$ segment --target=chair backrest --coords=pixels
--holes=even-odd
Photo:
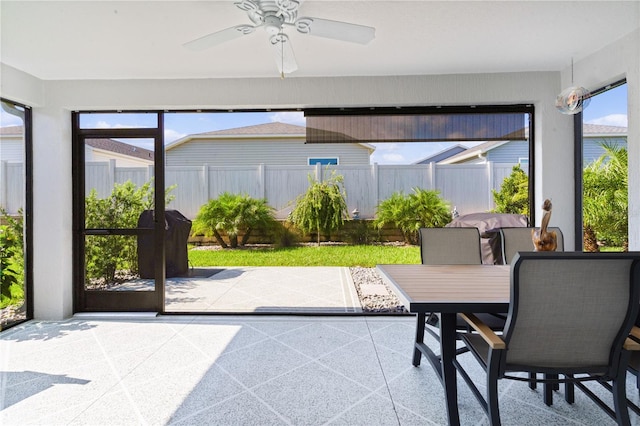
[[[513,258],[517,252],[525,252],[534,251],[534,246],[532,240],[532,227],[506,227],[500,229],[501,247],[503,264],[510,264]],[[564,252],[564,243],[562,231],[556,227],[549,227],[547,231],[555,231],[557,236],[557,246],[556,251]]]
[[[480,244],[480,235],[478,229],[474,227],[461,227],[457,228],[421,228],[419,232],[422,264],[437,265],[468,264],[482,264],[482,258]]]
[[[519,252],[511,265],[511,301],[504,336],[508,349],[500,360],[502,373],[512,370],[528,371],[550,372],[615,374],[622,345],[637,317],[640,306],[640,252],[616,253],[545,252]]]

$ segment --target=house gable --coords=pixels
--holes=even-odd
[[[189,135],[168,145],[166,149],[166,166],[199,166],[205,164],[216,166],[233,166],[262,164],[273,165],[286,165],[307,166],[310,158],[336,159],[339,165],[369,165],[371,153],[376,149],[370,144],[306,144],[306,127],[277,122]]]
[[[439,164],[459,164],[464,163],[471,164],[489,161],[499,163],[520,164],[528,160],[529,152],[528,141],[515,141],[493,141],[484,143],[468,149],[460,153],[440,161]],[[583,156],[584,164],[588,164],[601,156],[604,152],[601,145],[604,143],[626,148],[627,134],[627,128],[625,127],[590,124],[586,123],[583,127]]]

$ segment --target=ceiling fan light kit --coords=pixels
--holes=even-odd
[[[296,0],[241,0],[234,3],[236,7],[246,12],[253,25],[244,24],[238,25],[212,33],[188,42],[184,43],[184,47],[193,50],[202,50],[254,33],[256,28],[263,27],[269,36],[269,41],[273,48],[275,61],[281,77],[298,69],[292,46],[288,36],[284,32],[285,27],[293,28],[302,34],[362,44],[366,44],[375,38],[375,28],[361,25],[312,17],[302,17],[298,19],[298,11],[301,2]]]

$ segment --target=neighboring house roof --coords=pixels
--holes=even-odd
[[[142,148],[111,139],[105,138],[100,138],[98,139],[86,139],[85,143],[93,148],[129,156],[147,160],[154,160],[154,155],[153,151]]]
[[[272,122],[270,123],[260,124],[235,128],[207,132],[188,135],[166,145],[167,151],[172,149],[191,140],[198,139],[245,139],[268,138],[306,138],[306,127],[280,122]],[[368,149],[371,153],[375,150],[375,146],[364,143],[358,143]]]
[[[113,139],[103,138],[99,138],[95,139],[86,139],[85,143],[93,148],[133,157],[153,161],[154,157],[153,151],[142,148],[122,142]],[[0,136],[15,136],[23,134],[23,126],[8,126],[4,127],[0,127]]]
[[[485,156],[487,152],[497,148],[512,141],[507,140],[505,141],[490,141],[470,148],[460,153],[439,161],[440,164],[453,164],[476,157]],[[627,137],[627,127],[599,125],[586,123],[583,126],[583,137]],[[528,134],[528,129],[525,133]]]
[[[458,154],[452,156],[440,161],[439,164],[454,164],[466,160],[477,157],[482,157],[489,151],[512,141],[508,140],[501,141],[492,141],[486,142],[476,146],[469,148],[462,152]]]
[[[280,122],[269,122],[271,123],[260,124],[235,128],[225,129],[196,134],[199,135],[219,135],[234,136],[249,135],[253,136],[260,135],[294,135],[298,136],[302,135],[306,135],[306,127]]]
[[[412,164],[428,164],[434,162],[438,162],[455,155],[468,149],[466,146],[459,144],[448,148],[446,148],[441,151],[437,153],[416,161]]]
[[[0,136],[18,135],[22,135],[23,133],[23,126],[15,125],[16,126],[12,126],[0,127]]]
[[[583,125],[583,136],[593,137],[602,136],[610,137],[614,136],[627,137],[628,127],[616,126],[603,125],[591,124],[587,123]]]

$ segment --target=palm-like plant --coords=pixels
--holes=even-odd
[[[256,229],[268,229],[274,222],[273,209],[267,205],[266,199],[255,199],[246,194],[232,194],[224,191],[217,199],[213,199],[202,206],[192,225],[192,234],[203,234],[209,237],[213,236],[220,245],[225,248],[230,247],[234,248],[238,246],[238,235],[244,233],[239,245],[244,245],[248,242],[251,232]],[[223,237],[225,233],[229,241],[228,245]]]
[[[401,192],[397,192],[379,204],[374,225],[380,228],[388,224],[396,227],[401,231],[406,242],[416,245],[418,238],[418,229],[425,227],[442,227],[451,221],[451,216],[449,204],[441,198],[437,190],[427,190],[415,187],[412,194],[406,196]]]
[[[584,237],[585,251],[598,251],[595,238],[609,240],[615,244],[626,245],[628,236],[628,153],[626,149],[613,145],[603,143],[604,154],[584,169],[583,176],[583,205]]]

